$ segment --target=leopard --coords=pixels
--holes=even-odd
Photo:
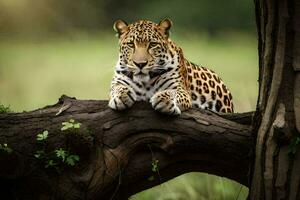
[[[111,83],[108,106],[115,110],[121,111],[129,108],[133,106],[135,102],[142,101],[149,102],[155,110],[168,115],[179,115],[184,111],[190,108],[197,108],[209,110],[218,113],[230,113],[234,112],[232,96],[228,88],[214,71],[205,67],[195,64],[186,59],[181,48],[172,41],[170,37],[170,29],[173,23],[170,19],[165,19],[157,23],[147,20],[139,20],[133,23],[129,24],[123,20],[116,20],[113,26],[119,41],[119,54],[113,77]]]

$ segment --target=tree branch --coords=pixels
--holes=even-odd
[[[191,109],[178,117],[166,116],[154,111],[148,103],[137,103],[133,108],[123,112],[117,112],[107,108],[107,101],[83,100],[78,100],[63,96],[57,104],[30,112],[2,114],[0,116],[0,144],[6,143],[14,150],[10,154],[2,152],[0,156],[0,180],[5,187],[1,188],[2,192],[9,198],[13,195],[23,197],[27,195],[32,199],[38,199],[42,197],[49,197],[68,199],[110,199],[114,197],[118,199],[125,199],[130,195],[168,180],[185,172],[200,171],[230,178],[248,186],[248,171],[252,158],[253,139],[251,125],[253,113],[223,115],[219,116],[211,112],[198,109]],[[57,148],[67,148],[71,152],[80,156],[80,163],[72,167],[67,167],[62,164],[58,165],[58,169],[46,168],[34,155],[41,145],[36,139],[36,135],[48,129],[49,135],[44,145],[45,152],[51,152]],[[80,129],[61,131],[61,123],[72,119],[82,124]],[[150,169],[152,162],[157,162],[158,171]]]

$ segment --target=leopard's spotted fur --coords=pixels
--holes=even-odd
[[[193,106],[198,108],[209,109],[218,112],[231,113],[233,110],[232,95],[217,74],[211,70],[204,67],[195,65],[184,58],[182,50],[169,38],[169,30],[172,24],[170,20],[166,19],[157,24],[146,20],[141,20],[129,25],[120,20],[116,21],[114,27],[118,34],[120,47],[119,59],[117,63],[114,76],[111,85],[109,105],[112,109],[122,110],[132,106],[135,101],[150,101],[154,109],[167,114],[178,115],[183,111]]]

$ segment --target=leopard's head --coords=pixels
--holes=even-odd
[[[134,80],[137,80],[145,82],[149,81],[152,77],[157,75],[163,71],[168,69],[172,65],[176,62],[169,43],[169,31],[173,23],[168,19],[166,19],[157,24],[153,22],[146,20],[141,20],[129,25],[125,22],[121,20],[117,20],[114,24],[114,28],[119,38],[119,46],[120,44],[118,66],[120,71],[126,71],[132,74]]]

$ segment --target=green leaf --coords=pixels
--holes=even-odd
[[[55,152],[57,157],[62,159],[63,163],[65,160],[65,159],[68,154],[66,151],[61,148],[57,150],[55,150]]]
[[[39,158],[42,156],[39,154],[34,154],[34,157]]]
[[[67,130],[69,128],[65,126],[64,125],[61,129],[61,131]]]
[[[68,129],[73,128],[73,124],[69,122],[62,122],[63,127],[60,129],[63,131]]]
[[[73,124],[72,123],[68,123],[66,126],[69,128],[73,128]]]
[[[158,162],[160,161],[156,160],[153,160],[151,164],[152,164],[152,168],[151,168],[153,172],[157,172],[158,170]]]
[[[43,131],[44,140],[45,139],[48,137],[49,132],[47,130]]]
[[[48,160],[47,164],[46,162],[45,168],[53,167],[57,165],[57,164],[54,160],[50,159],[52,160]]]
[[[48,138],[48,134],[49,134],[47,130],[46,130],[44,131],[42,132],[44,133],[37,134],[37,140],[40,141],[46,140]]]
[[[79,157],[78,155],[71,155],[67,157],[66,162],[68,165],[73,166],[77,163],[75,162],[78,162],[80,158]]]
[[[62,126],[66,126],[69,122],[62,122]]]
[[[74,119],[70,119],[69,122],[62,122],[62,126],[61,131],[62,131],[73,128],[75,129],[79,129],[81,127],[81,123],[75,123],[75,120]]]
[[[73,127],[76,129],[79,129],[81,125],[81,123],[76,123],[76,125],[75,123]]]

